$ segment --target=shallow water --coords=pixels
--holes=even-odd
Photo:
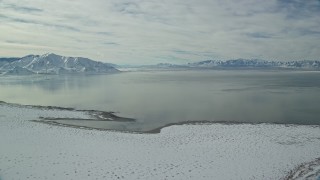
[[[88,126],[98,128],[141,131],[153,129],[171,123],[186,121],[221,121],[282,123],[305,124],[320,124],[320,72],[276,71],[222,71],[174,71],[152,72],[131,72],[103,75],[79,76],[39,76],[17,77],[0,77],[0,100],[13,103],[49,106],[48,105],[107,111],[112,111],[121,116],[135,118],[137,122],[97,122],[73,121],[71,124]]]

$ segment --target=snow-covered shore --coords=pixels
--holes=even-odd
[[[19,106],[7,104],[0,104],[0,180],[15,179],[143,179],[282,179],[292,170],[304,163],[314,161],[320,157],[320,126],[305,126],[262,124],[255,125],[249,124],[240,124],[234,125],[220,124],[178,125],[163,128],[159,134],[137,134],[81,129],[48,125],[29,121],[38,119],[40,116],[49,117],[89,118],[88,115],[80,111],[71,111],[60,109],[40,109],[24,106]]]

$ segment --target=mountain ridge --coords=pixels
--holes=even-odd
[[[78,57],[72,57],[62,56],[52,53],[48,53],[41,55],[28,55],[21,58],[13,59],[9,59],[9,61],[4,58],[0,59],[0,73],[13,75],[14,74],[18,75],[27,73],[28,74],[81,74],[79,73],[86,74],[98,74],[118,72],[119,70],[110,65],[110,64],[92,60],[88,58]]]
[[[62,56],[52,53],[47,53],[42,55],[28,55],[21,58],[0,58],[0,74],[7,75],[17,75],[40,74],[98,74],[118,72],[120,71],[116,68],[123,68],[119,65],[95,61],[88,58],[78,57],[72,57]],[[238,58],[240,59],[220,60],[207,60],[183,64],[160,63],[155,65],[150,65],[130,66],[130,68],[135,68],[143,70],[173,70],[196,69],[248,69],[271,69],[294,70],[313,70],[320,71],[320,60],[309,60],[287,61],[274,61],[258,59],[246,59]]]
[[[272,61],[256,59],[235,59],[231,60],[209,60],[192,63],[187,63],[188,67],[201,68],[254,68],[274,68],[293,69],[320,69],[320,61],[316,60],[310,60],[288,61]]]
[[[268,69],[273,70],[271,69],[286,70],[313,70],[320,71],[320,61],[316,60],[311,60],[289,61],[273,61],[257,59],[232,59],[230,60],[208,60],[189,63],[185,64],[181,64],[161,63],[154,65],[150,65],[128,66],[116,66],[122,68],[132,69],[153,70],[182,70],[197,69],[201,70],[201,69],[205,70],[210,69],[215,70],[213,69],[235,70],[240,69],[238,70],[263,69]]]

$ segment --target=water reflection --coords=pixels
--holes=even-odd
[[[91,109],[118,112],[119,115],[137,119],[135,123],[78,122],[97,128],[101,127],[109,129],[134,129],[138,130],[155,128],[169,123],[185,121],[200,121],[204,120],[215,121],[262,122],[290,123],[305,124],[320,124],[320,113],[317,109],[320,105],[320,84],[318,72],[287,72],[268,71],[264,72],[254,71],[181,71],[177,72],[131,72],[108,75],[86,76],[52,76],[44,77],[40,76],[20,77],[0,77],[0,100],[14,103],[71,107],[79,109]]]

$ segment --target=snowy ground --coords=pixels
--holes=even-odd
[[[51,117],[85,118],[89,116],[82,112],[62,110],[44,110],[23,106],[0,104],[0,180],[25,179],[154,179],[277,179],[285,178],[292,170],[307,167],[307,163],[302,167],[303,163],[312,162],[311,166],[314,170],[306,173],[319,172],[319,164],[316,159],[320,157],[320,126],[294,126],[263,124],[256,125],[244,124],[233,125],[221,124],[213,124],[170,126],[163,129],[160,134],[135,134],[105,131],[91,130],[55,126],[28,121],[36,119],[40,116]],[[315,175],[310,178],[316,179]],[[292,171],[293,176],[297,177]]]

